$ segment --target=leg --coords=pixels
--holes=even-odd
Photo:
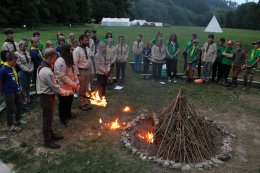
[[[134,70],[137,74],[138,70],[138,58],[140,58],[136,55],[135,54],[134,61]]]
[[[221,79],[221,73],[222,75],[221,68],[222,64],[223,63],[219,62],[217,64],[217,81],[220,81]]]
[[[67,116],[68,119],[71,119],[72,117],[71,109],[73,101],[73,95],[69,95],[71,96],[66,96],[68,97],[67,108],[68,113]]]
[[[88,86],[87,88],[86,84],[87,86],[86,76],[84,72],[82,71],[80,71],[79,79],[80,91],[81,94],[84,95],[86,94]],[[80,106],[84,106],[85,104],[85,98],[79,95],[78,98],[79,98],[79,102]]]
[[[121,64],[121,69],[122,71],[121,80],[123,84],[125,81],[125,76],[126,66],[126,62],[125,62]]]
[[[161,79],[162,67],[163,64],[162,63],[158,63],[157,67],[158,65],[158,79],[160,80]]]
[[[143,56],[139,55],[138,64],[138,72],[142,71],[141,70],[142,57]]]
[[[201,66],[202,64],[200,59],[198,62],[198,70],[197,68],[198,72],[198,76],[200,79],[201,75]]]
[[[118,84],[120,81],[120,63],[118,62],[116,62],[116,77]]]
[[[15,121],[18,122],[21,120],[22,103],[22,95],[20,91],[19,91],[15,93],[15,104],[16,108],[15,117]]]
[[[15,114],[15,93],[7,93],[9,94],[4,94],[4,98],[6,106],[6,114],[7,126],[9,126],[9,127],[13,125],[14,125],[13,117]]]
[[[156,80],[156,76],[157,72],[156,73],[157,68],[156,70],[157,66],[155,62],[153,62],[152,65],[153,65],[152,72],[152,77],[155,81]]]
[[[63,96],[59,95],[59,106],[58,104],[59,110],[59,114],[60,122],[64,124],[66,123],[66,116],[67,118],[66,114],[68,113],[67,110],[66,97],[68,96]]]
[[[218,62],[214,62],[212,72],[212,79],[210,80],[214,81],[217,73],[217,70]]]
[[[173,71],[173,78],[176,78],[177,76],[177,60],[174,60],[173,63],[173,67],[172,65]]]
[[[168,80],[171,79],[171,63],[169,59],[166,60],[166,64],[167,74]]]

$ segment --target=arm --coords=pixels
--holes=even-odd
[[[213,55],[213,60],[212,65],[214,63],[217,57],[217,47],[215,43]]]
[[[107,74],[107,68],[105,66],[103,60],[104,62],[103,57],[101,57],[97,54],[95,57],[96,62],[95,65],[98,73],[98,71],[99,71],[105,74]]]
[[[17,64],[22,71],[26,72],[30,72],[29,68],[25,65],[23,63],[22,65],[21,58],[16,52],[17,57],[18,55]]]
[[[3,50],[9,51],[9,49],[6,43],[7,42],[5,42],[2,47],[2,51]]]
[[[258,56],[256,61],[254,62],[255,63],[248,67],[253,67],[257,65],[258,64],[260,60],[260,56]]]
[[[126,46],[126,52],[124,57],[124,61],[125,63],[127,59],[129,54],[129,50],[128,45],[124,45]]]

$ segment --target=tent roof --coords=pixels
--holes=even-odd
[[[208,25],[204,32],[209,32],[222,33],[223,32],[215,15],[214,15]]]
[[[102,22],[130,22],[130,19],[128,18],[104,18],[103,17]]]

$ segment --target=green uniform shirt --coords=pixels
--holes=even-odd
[[[232,62],[232,58],[228,58],[230,57],[223,56],[222,59],[222,64],[229,65],[231,65]],[[225,48],[224,51],[225,52],[230,54],[234,54],[235,52],[235,50],[233,48],[229,49],[230,48]]]
[[[175,55],[179,48],[179,44],[177,43],[176,42],[177,46],[174,45],[176,44],[172,42],[168,42],[167,47],[168,51],[171,56]],[[176,56],[173,58],[176,60],[178,60],[178,57]]]
[[[224,52],[225,48],[225,46],[221,46],[217,45],[217,55],[216,62],[222,62],[222,56],[223,58],[222,53]]]
[[[192,41],[188,41],[186,44],[187,49],[186,50],[187,54],[189,52],[192,47],[193,46]]]
[[[196,60],[198,60],[199,54],[200,54],[200,50],[199,46],[195,47],[193,45],[188,53],[188,61],[192,61],[192,62]]]
[[[254,64],[257,59],[257,57],[260,57],[260,48],[256,49],[254,48],[250,50],[250,52],[247,64],[250,66]]]

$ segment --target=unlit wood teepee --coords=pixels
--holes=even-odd
[[[174,160],[178,162],[186,163],[190,163],[199,162],[205,159],[210,159],[215,152],[215,148],[213,142],[213,137],[211,134],[211,129],[209,125],[204,119],[199,117],[196,112],[194,106],[190,104],[186,97],[184,95],[182,87],[175,101],[166,109],[159,115],[160,123],[156,131],[155,135],[155,139],[159,147],[156,156],[165,159]]]

